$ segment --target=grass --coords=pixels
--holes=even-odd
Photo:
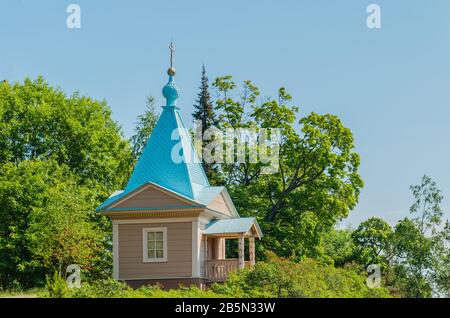
[[[43,293],[43,289],[35,288],[32,289],[24,291],[9,291],[11,290],[0,291],[0,298],[35,298],[39,297],[39,293]]]

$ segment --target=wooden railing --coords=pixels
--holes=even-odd
[[[209,281],[218,282],[222,282],[226,280],[230,272],[237,271],[239,267],[239,259],[217,259],[215,260],[209,260],[205,261],[206,276]],[[249,267],[251,262],[245,261],[245,267]]]

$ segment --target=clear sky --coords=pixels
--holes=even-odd
[[[412,201],[408,185],[418,183],[424,173],[436,181],[446,197],[443,207],[449,218],[450,178],[450,20],[450,0],[421,1],[403,0],[392,1],[370,0],[334,1],[330,0],[290,1],[233,0],[221,1],[172,1],[2,0],[0,4],[0,78],[16,81],[41,74],[53,85],[61,86],[68,94],[77,91],[98,99],[105,99],[112,109],[114,118],[122,125],[125,137],[132,134],[136,116],[142,112],[146,95],[153,94],[162,106],[161,88],[167,80],[168,44],[172,38],[176,44],[175,64],[177,71],[177,82],[183,93],[179,101],[185,122],[189,121],[199,84],[201,65],[205,62],[210,78],[230,74],[239,82],[249,78],[259,86],[264,95],[275,95],[279,86],[285,86],[301,109],[300,116],[312,112],[337,114],[354,133],[357,151],[362,156],[361,173],[365,183],[358,206],[344,223],[355,225],[371,216],[380,216],[392,223],[407,215]],[[371,2],[381,6],[381,29],[369,29],[366,25],[366,8]],[[81,29],[68,29],[66,8],[71,2],[81,6]]]

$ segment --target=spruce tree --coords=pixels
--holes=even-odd
[[[137,121],[135,129],[135,135],[132,136],[130,140],[132,145],[132,152],[134,160],[137,161],[141,155],[148,140],[152,132],[155,127],[159,117],[159,114],[156,109],[155,103],[155,99],[152,95],[148,95],[146,101],[146,108],[145,112],[137,117]]]
[[[195,121],[200,121],[202,125],[202,136],[207,129],[213,126],[217,126],[217,121],[213,105],[211,101],[211,97],[209,91],[209,87],[208,78],[206,74],[206,69],[204,64],[202,67],[201,84],[199,88],[200,92],[198,93],[198,97],[194,106],[195,111],[192,115]],[[215,185],[221,183],[219,174],[217,164],[208,164],[203,159],[203,167],[208,178],[211,184]],[[203,149],[208,141],[203,141],[202,143]]]

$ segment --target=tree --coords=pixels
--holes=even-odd
[[[17,164],[7,163],[0,167],[0,204],[2,211],[0,218],[0,285],[6,288],[14,281],[24,287],[32,287],[44,284],[46,275],[50,275],[55,272],[64,273],[66,268],[69,264],[77,264],[85,271],[100,272],[109,269],[97,265],[103,263],[105,258],[111,262],[111,255],[108,250],[109,244],[106,233],[110,229],[108,221],[93,211],[98,203],[96,198],[97,194],[94,188],[79,185],[79,177],[72,172],[70,168],[64,165],[59,165],[55,160],[27,160]]]
[[[208,78],[206,74],[206,69],[204,64],[202,67],[201,84],[199,88],[200,90],[196,102],[194,105],[195,112],[192,115],[195,121],[199,121],[201,124],[201,135],[204,136],[206,130],[217,125],[217,121],[210,95],[209,88]],[[207,177],[209,181],[213,184],[217,184],[221,183],[220,177],[218,173],[218,168],[216,164],[208,163],[204,160],[202,160],[202,164]],[[202,149],[204,149],[208,141],[202,139]]]
[[[323,247],[324,251],[324,260],[329,263],[337,267],[343,267],[348,264],[361,261],[360,260],[359,252],[352,238],[352,232],[353,234],[351,227],[346,229],[333,229],[323,235],[322,242]]]
[[[26,287],[44,283],[45,275],[64,270],[67,265],[73,263],[79,264],[83,270],[90,270],[90,275],[98,277],[108,273],[111,264],[110,251],[111,240],[109,236],[110,222],[94,211],[101,201],[114,190],[122,188],[130,173],[132,158],[129,143],[124,139],[119,126],[111,117],[111,111],[105,101],[100,102],[76,93],[68,96],[60,89],[49,86],[41,76],[35,80],[25,79],[23,83],[11,84],[7,82],[0,83],[0,205],[2,209],[0,216],[0,284],[7,287],[14,282]]]
[[[415,199],[414,203],[410,209],[410,213],[414,215],[419,215],[413,220],[422,235],[430,234],[433,235],[436,233],[437,227],[441,224],[443,212],[440,206],[443,199],[441,192],[437,187],[436,183],[428,176],[423,175],[421,184],[409,187]]]
[[[363,182],[358,173],[360,159],[358,154],[354,152],[354,142],[352,132],[345,127],[337,116],[329,114],[322,115],[311,113],[298,121],[300,131],[294,128],[298,107],[291,105],[291,97],[284,88],[280,88],[277,99],[268,98],[264,100],[259,100],[260,91],[252,82],[246,80],[238,100],[233,95],[236,86],[230,75],[216,79],[213,85],[218,91],[216,106],[219,111],[219,126],[223,129],[228,127],[239,128],[245,127],[268,128],[276,128],[280,130],[278,171],[272,174],[262,174],[263,163],[234,163],[222,165],[222,169],[231,194],[240,213],[244,215],[256,215],[265,233],[263,244],[282,256],[315,257],[324,253],[320,246],[322,235],[333,228],[337,221],[347,216],[350,210],[356,205]]]
[[[364,265],[375,264],[380,264],[386,267],[391,256],[391,242],[393,231],[390,225],[382,219],[375,217],[373,217],[361,223],[355,231],[351,235],[354,242],[359,248],[359,252],[362,257]]]
[[[396,257],[397,271],[399,278],[403,280],[406,292],[409,297],[431,297],[433,293],[448,293],[449,270],[448,259],[449,251],[448,220],[445,226],[442,226],[442,214],[441,204],[443,197],[435,182],[427,176],[423,176],[421,184],[410,187],[415,200],[410,209],[411,214],[415,216],[411,219],[405,218],[396,225],[393,240],[396,251]]]
[[[432,287],[425,273],[425,269],[430,269],[431,265],[431,242],[422,234],[417,226],[412,220],[405,218],[396,224],[394,239],[396,251],[396,268],[397,284],[403,285],[403,289],[407,297],[423,298],[421,297],[431,297],[432,293]]]
[[[114,190],[121,189],[129,176],[131,165],[131,153],[129,144],[122,136],[119,125],[111,117],[111,111],[105,101],[100,102],[76,93],[68,96],[59,89],[50,87],[41,76],[34,80],[27,79],[22,83],[11,84],[6,82],[0,84],[0,165],[8,162],[19,163],[23,161],[36,159],[43,160],[50,159],[54,160],[60,165],[66,165],[76,174],[80,177],[78,182],[94,187],[98,187],[99,195],[105,196]]]
[[[133,157],[135,161],[140,157],[151,134],[157,123],[159,115],[156,110],[155,103],[155,99],[153,96],[149,95],[146,100],[146,108],[145,112],[137,117],[137,121],[135,129],[135,134],[131,138],[132,149]]]
[[[450,223],[447,219],[444,228],[438,235],[439,235],[437,242],[433,251],[433,257],[432,266],[434,270],[431,274],[431,277],[434,283],[435,291],[437,295],[449,298],[450,296]]]

